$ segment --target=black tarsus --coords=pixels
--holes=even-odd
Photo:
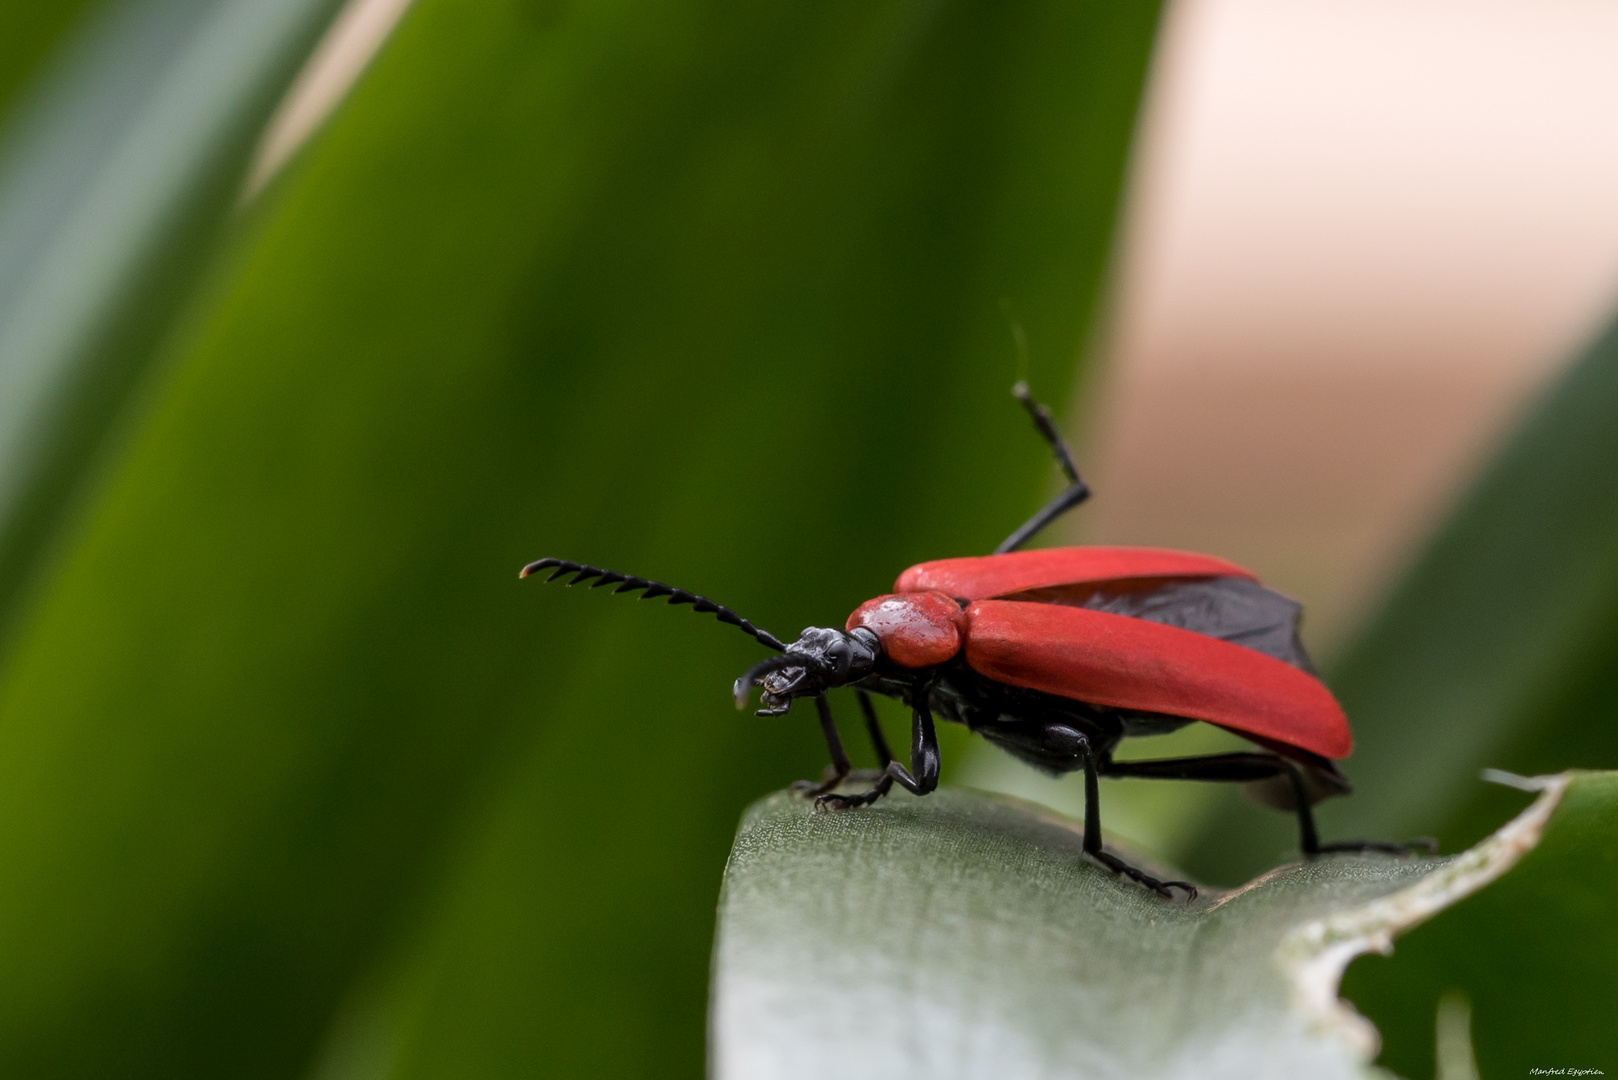
[[[526,565],[518,575],[524,579],[544,569],[556,568],[545,580],[551,582],[569,574],[574,576],[564,584],[571,586],[592,579],[591,589],[620,582],[613,594],[642,590],[641,600],[668,595],[670,605],[691,604],[698,613],[714,613],[719,622],[737,627],[768,647],[780,652],[785,650],[785,645],[771,634],[757,627],[728,608],[700,595],[656,581],[558,558],[544,558]]]
[[[1191,883],[1177,880],[1163,881],[1145,873],[1104,850],[1099,818],[1099,768],[1088,741],[1080,735],[1080,752],[1084,763],[1085,783],[1085,817],[1083,850],[1116,874],[1122,874],[1153,890],[1164,897],[1172,899],[1172,888],[1178,887],[1185,891],[1188,900],[1196,898],[1198,890]]]
[[[884,780],[887,767],[892,763],[893,758],[880,724],[870,694],[861,688],[857,691],[867,731],[879,761],[878,770],[852,769],[836,727],[829,702],[823,693],[816,696],[816,704],[822,729],[832,761],[823,772],[820,781],[797,781],[790,786],[793,793],[816,798],[818,806],[821,797],[829,794],[844,782],[851,781],[878,783]],[[881,786],[884,794],[891,786],[892,780]]]
[[[1298,813],[1300,830],[1300,845],[1306,857],[1311,858],[1324,853],[1376,851],[1396,855],[1410,855],[1418,848],[1435,855],[1438,843],[1433,838],[1422,837],[1407,843],[1355,840],[1320,844],[1307,797],[1304,783],[1299,767],[1289,762],[1286,767],[1292,783]]]
[[[1102,770],[1108,777],[1123,777],[1245,783],[1287,774],[1292,785],[1298,821],[1300,847],[1305,857],[1312,858],[1322,853],[1372,850],[1406,856],[1417,849],[1436,851],[1436,842],[1426,837],[1404,844],[1375,841],[1343,841],[1323,845],[1319,841],[1301,766],[1276,754],[1236,752],[1195,757],[1114,762],[1106,762]]]
[[[1078,473],[1066,444],[1056,426],[1050,410],[1033,400],[1026,382],[1020,381],[1012,388],[1012,393],[1027,409],[1036,429],[1049,445],[1057,464],[1069,481],[1069,486],[1002,542],[995,550],[994,554],[1003,554],[1016,550],[1042,529],[1064,513],[1083,502],[1092,493]]]

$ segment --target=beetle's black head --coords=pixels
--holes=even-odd
[[[768,658],[755,665],[734,682],[734,693],[738,708],[745,708],[751,686],[762,687],[762,708],[756,713],[764,717],[788,713],[793,698],[817,695],[827,690],[857,682],[873,672],[882,655],[877,635],[864,627],[849,632],[828,628],[811,627],[804,630],[798,640],[787,646],[781,655]]]

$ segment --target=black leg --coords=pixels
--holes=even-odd
[[[1190,900],[1198,894],[1195,886],[1185,881],[1162,881],[1145,873],[1104,850],[1099,819],[1099,790],[1097,765],[1086,741],[1081,750],[1083,756],[1085,775],[1085,823],[1083,850],[1116,874],[1127,876],[1163,896],[1172,899],[1172,887],[1180,887]]]
[[[889,763],[886,772],[915,795],[925,795],[936,789],[941,769],[941,759],[934,722],[925,689],[918,689],[911,692],[910,703],[913,715],[912,723],[911,772],[895,761]]]
[[[1057,463],[1069,480],[1069,487],[1056,497],[1013,533],[995,549],[995,554],[1004,554],[1016,550],[1030,538],[1065,512],[1084,501],[1091,491],[1077,472],[1068,449],[1057,428],[1049,410],[1032,399],[1026,383],[1018,382],[1012,392],[1028,411],[1036,429],[1050,446]]]
[[[1279,756],[1261,753],[1239,752],[1181,758],[1134,761],[1105,761],[1101,766],[1102,776],[1208,781],[1215,782],[1247,782],[1270,778],[1290,771]]]
[[[1082,484],[1069,451],[1056,425],[1049,409],[1033,400],[1026,382],[1020,381],[1012,389],[1013,394],[1028,412],[1036,429],[1049,445],[1058,465],[1072,484]]]
[[[1277,755],[1258,753],[1231,753],[1196,757],[1103,763],[1103,774],[1112,777],[1123,777],[1245,783],[1286,774],[1292,785],[1300,836],[1300,847],[1304,855],[1311,858],[1325,852],[1376,850],[1396,854],[1409,854],[1418,849],[1434,852],[1437,843],[1425,838],[1406,844],[1372,841],[1349,841],[1323,845],[1319,842],[1301,766]]]
[[[936,789],[940,772],[941,761],[934,722],[928,703],[926,689],[917,689],[910,694],[910,702],[913,714],[911,766],[908,770],[898,761],[890,760],[881,777],[872,789],[854,796],[823,794],[816,799],[816,806],[837,810],[871,804],[887,794],[895,782],[916,795],[925,795]]]
[[[867,731],[878,759],[878,768],[884,770],[893,760],[893,756],[879,722],[871,696],[864,690],[858,690],[857,694]]]
[[[1304,782],[1298,766],[1288,763],[1288,773],[1291,778],[1298,814],[1300,834],[1300,846],[1306,858],[1313,858],[1322,853],[1376,851],[1397,855],[1409,855],[1419,850],[1436,855],[1437,840],[1425,837],[1406,843],[1371,841],[1340,841],[1322,845],[1319,841],[1311,809],[1307,799]]]
[[[850,774],[850,763],[839,736],[826,694],[817,694],[815,700],[823,734],[832,760],[819,783],[811,781],[798,781],[792,784],[791,789],[794,793],[817,797],[834,790]]]
[[[1298,768],[1292,767],[1286,770],[1292,786],[1299,826],[1299,837],[1300,849],[1306,858],[1313,858],[1321,850],[1311,808],[1303,778]]]

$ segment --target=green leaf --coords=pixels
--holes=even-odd
[[[1472,842],[1514,807],[1510,790],[1478,782],[1479,771],[1488,766],[1525,774],[1618,766],[1618,726],[1610,721],[1618,702],[1618,469],[1618,327],[1617,322],[1597,339],[1566,375],[1540,400],[1329,678],[1355,728],[1356,751],[1343,765],[1357,792],[1320,808],[1321,829],[1330,836],[1437,836],[1449,851]],[[1270,864],[1291,845],[1290,822],[1278,815],[1261,816],[1232,797],[1183,848],[1193,870],[1221,881],[1237,880]]]
[[[141,0],[100,6],[85,13],[7,125],[0,151],[0,632],[74,505],[124,406],[231,222],[247,156],[264,120],[337,0]],[[52,17],[37,15],[20,26],[9,19],[0,29],[19,31],[26,40],[6,46],[35,56],[66,29]],[[76,4],[29,6],[72,13]]]
[[[1618,842],[1618,775],[1545,778],[1539,802],[1475,848],[1451,858],[1413,860],[1378,856],[1335,856],[1282,866],[1234,891],[1210,891],[1191,902],[1167,901],[1105,870],[1081,855],[1082,827],[1029,804],[946,789],[922,800],[900,795],[866,812],[818,813],[784,793],[755,804],[744,819],[726,872],[714,964],[714,1076],[831,1075],[857,1061],[860,1072],[897,1078],[962,1076],[1229,1077],[1363,1077],[1376,1045],[1375,1030],[1337,1000],[1336,986],[1345,964],[1433,915],[1463,921],[1483,941],[1532,918],[1578,914],[1562,933],[1595,929],[1613,886],[1613,862],[1589,857]],[[1553,988],[1541,979],[1547,1012],[1588,995],[1578,983]],[[1492,897],[1528,895],[1550,903],[1505,917]],[[1484,1075],[1513,1075],[1495,1070],[1482,1040]]]
[[[261,205],[163,355],[16,629],[0,691],[0,939],[0,1075],[282,1076],[305,1069],[339,1008],[382,1041],[401,1075],[694,1074],[700,1067],[712,907],[735,818],[748,801],[824,763],[812,715],[765,721],[733,712],[727,688],[759,647],[708,617],[515,579],[523,562],[552,553],[651,575],[714,596],[776,632],[836,621],[919,558],[989,549],[1037,504],[1054,467],[1006,391],[1018,373],[999,303],[1009,296],[1032,341],[1031,381],[1044,399],[1063,402],[1089,324],[1157,8],[1154,2],[545,4],[421,0],[345,107]],[[340,1027],[327,1066],[368,1040]]]
[[[17,98],[26,94],[26,89],[59,43],[70,34],[85,10],[94,6],[91,0],[60,0],[52,3],[13,3],[0,8],[0,121],[9,120],[15,111]]]
[[[1343,993],[1380,1026],[1385,1040],[1381,1064],[1415,1080],[1433,1075],[1435,1012],[1445,996],[1469,1005],[1479,1076],[1529,1076],[1531,1068],[1604,1069],[1610,1074],[1615,1064],[1613,965],[1618,959],[1618,926],[1612,917],[1613,897],[1618,894],[1618,773],[1579,775],[1562,798],[1544,838],[1510,875],[1466,904],[1443,913],[1401,941],[1391,958],[1371,957],[1349,968]]]

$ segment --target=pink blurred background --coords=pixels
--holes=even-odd
[[[1076,539],[1206,549],[1244,562],[1309,606],[1309,641],[1326,657],[1387,584],[1536,391],[1606,319],[1618,296],[1618,5],[1579,0],[1178,0],[1167,11],[1136,152],[1107,330],[1077,417],[1084,462],[1098,494],[1075,521]]]

